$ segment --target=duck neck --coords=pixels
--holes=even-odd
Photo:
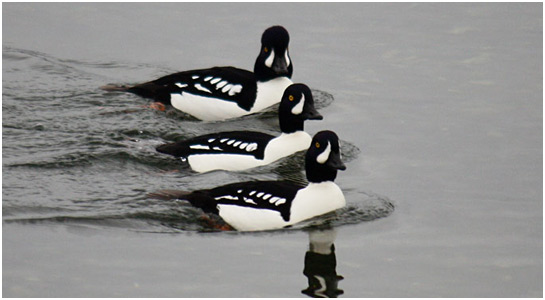
[[[318,163],[311,158],[307,157],[306,156],[305,163],[306,176],[309,183],[319,183],[329,181],[333,182],[336,178],[337,174],[337,170],[327,166]]]
[[[259,58],[255,61],[254,70],[255,77],[257,81],[264,82],[277,78],[282,77],[287,77],[285,78],[291,79],[293,71],[291,64],[288,68],[288,69],[287,73],[283,74],[278,74],[275,72],[270,68],[264,65],[263,59]]]
[[[281,113],[280,117],[279,118],[279,122],[280,128],[282,133],[293,133],[299,131],[304,131],[304,120],[303,120],[299,117],[291,115],[285,115]]]

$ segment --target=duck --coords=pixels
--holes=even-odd
[[[310,135],[304,131],[304,120],[322,120],[323,116],[314,108],[314,100],[310,89],[307,85],[300,83],[295,83],[286,88],[278,109],[278,116],[281,134],[276,136],[261,132],[251,131],[233,131],[214,133],[195,137],[173,143],[166,143],[155,148],[158,152],[178,157],[187,162],[192,170],[201,173],[217,170],[240,171],[270,164],[280,159],[305,150],[309,147],[312,139]]]
[[[346,170],[345,166],[341,159],[341,151],[337,134],[333,131],[325,130],[315,134],[305,156],[305,170],[308,184],[304,185],[287,181],[250,181],[229,184],[209,189],[199,190],[190,192],[174,190],[164,190],[149,194],[150,198],[186,201],[206,213],[210,213],[218,216],[231,228],[238,231],[259,231],[280,229],[291,226],[302,221],[328,213],[344,207],[346,203],[344,195],[340,187],[334,183],[338,170]]]
[[[158,110],[165,110],[165,105],[204,121],[221,121],[239,117],[259,112],[279,102],[285,89],[292,84],[293,65],[288,48],[290,37],[288,32],[283,26],[278,25],[267,28],[262,34],[260,50],[254,66],[254,72],[230,66],[216,67],[179,72],[162,77],[155,80],[131,86],[123,86],[107,85],[102,87],[103,90],[129,92],[146,98],[150,98],[159,103]]]

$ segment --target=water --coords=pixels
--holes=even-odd
[[[309,270],[328,266],[345,279],[328,280],[331,290],[343,290],[341,297],[542,297],[542,220],[543,171],[542,148],[542,4],[325,4],[184,3],[154,4],[62,4],[6,3],[3,7],[3,153],[3,295],[10,297],[119,297],[302,297],[309,286]],[[280,23],[290,30],[294,80],[311,86],[325,120],[306,123],[307,132],[333,129],[342,140],[347,169],[336,179],[350,205],[335,218],[312,220],[326,225],[302,224],[291,229],[262,233],[211,232],[199,218],[199,212],[179,204],[147,199],[145,194],[160,189],[195,189],[243,180],[284,178],[302,180],[298,156],[268,167],[240,173],[217,172],[193,175],[180,162],[153,151],[162,142],[211,131],[253,127],[272,133],[276,132],[274,114],[268,113],[223,123],[202,123],[172,112],[164,113],[145,108],[147,101],[132,95],[103,92],[97,87],[109,83],[136,83],[177,71],[217,65],[231,65],[252,69],[263,29]],[[309,248],[329,250],[333,242],[336,256],[326,255],[314,267],[304,258]],[[311,241],[315,236],[325,236],[326,242]],[[321,230],[333,225],[333,235]]]

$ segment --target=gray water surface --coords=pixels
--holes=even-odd
[[[122,3],[4,3],[3,8],[2,171],[3,297],[301,297],[314,279],[311,271],[321,267],[330,290],[342,297],[543,297],[543,56],[542,3],[387,3],[236,3]],[[274,114],[268,113],[223,123],[205,123],[146,108],[147,100],[131,95],[100,91],[99,87],[108,83],[127,84],[145,81],[178,71],[226,64],[252,70],[263,29],[276,24],[284,25],[291,34],[290,53],[294,66],[294,80],[311,86],[325,120],[308,122],[306,131],[334,130],[342,140],[347,170],[338,174],[337,182],[345,193],[349,208],[333,221],[333,232],[306,226],[265,233],[210,232],[199,220],[200,213],[178,204],[147,199],[146,194],[161,189],[198,189],[236,181],[283,178],[301,180],[300,158],[294,157],[265,168],[238,173],[220,172],[193,174],[182,163],[153,151],[162,142],[209,132],[250,127],[272,133],[277,132]],[[320,262],[309,263],[309,250],[322,253]]]

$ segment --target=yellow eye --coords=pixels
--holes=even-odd
[[[317,143],[315,144],[316,148],[320,148],[320,143],[319,142],[315,142]]]
[[[289,95],[288,99],[289,97],[289,101],[293,101],[294,99],[293,95]]]
[[[268,52],[269,51],[267,47],[265,47],[264,50],[264,52]]]

